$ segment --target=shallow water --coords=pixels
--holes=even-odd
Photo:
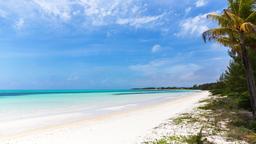
[[[72,114],[76,113],[82,116],[91,116],[97,114],[120,110],[129,108],[158,102],[163,101],[184,95],[184,93],[191,93],[196,92],[191,90],[168,90],[160,91],[126,90],[12,90],[5,91],[1,90],[0,93],[0,122],[17,120],[29,118],[55,115]]]

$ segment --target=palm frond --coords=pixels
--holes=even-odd
[[[233,51],[239,53],[241,49],[240,48],[241,33],[244,33],[245,39],[245,43],[246,47],[251,48],[256,46],[256,0],[228,0],[229,2],[229,7],[226,9],[224,9],[223,13],[219,14],[214,13],[210,14],[207,16],[208,18],[218,22],[219,26],[218,28],[211,29],[204,32],[202,35],[204,41],[215,41],[222,44],[223,45],[229,47]]]
[[[249,15],[246,19],[246,22],[249,22],[256,23],[256,11],[255,11]]]
[[[228,10],[224,10],[224,13],[227,17],[228,18],[231,20],[233,24],[237,27],[243,23],[245,21],[237,15],[236,15],[230,11]]]
[[[240,1],[239,6],[239,13],[237,15],[241,16],[240,17],[245,19],[246,18],[253,12],[253,3],[255,3],[255,0],[238,0]]]
[[[228,0],[229,2],[229,9],[231,9],[234,13],[238,14],[236,13],[239,13],[239,5],[237,1],[238,0]]]
[[[250,22],[247,22],[243,23],[240,27],[240,31],[247,33],[255,33],[256,31],[256,25],[255,25]]]
[[[233,40],[228,37],[221,37],[217,39],[216,40],[216,41],[227,47],[233,47],[231,48],[235,47],[239,47],[239,42],[235,40]]]
[[[208,30],[203,33],[202,35],[203,39],[205,42],[208,41],[209,41],[220,38],[220,37],[227,36],[227,35],[231,37],[234,37],[235,34],[239,34],[238,33],[236,30],[226,27],[220,27],[222,28],[217,28]]]
[[[207,17],[207,18],[218,22],[219,25],[224,26],[228,26],[230,24],[230,20],[226,17],[225,17],[222,15],[221,15],[214,13],[210,13],[212,14],[208,14]]]

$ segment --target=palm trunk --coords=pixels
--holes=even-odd
[[[245,70],[246,79],[247,81],[247,85],[250,97],[250,100],[252,111],[254,118],[256,118],[256,88],[254,75],[252,66],[249,59],[248,52],[245,45],[244,41],[244,37],[242,33],[241,36],[241,44],[240,42],[241,52],[242,60]]]

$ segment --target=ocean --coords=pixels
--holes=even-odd
[[[161,90],[157,91],[151,90],[0,90],[0,122],[13,121],[17,120],[48,116],[66,116],[71,115],[75,117],[88,117],[111,112],[133,108],[164,101],[176,98],[180,96],[184,96],[184,93],[196,92],[192,90]]]

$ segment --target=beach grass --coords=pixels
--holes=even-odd
[[[145,142],[144,144],[168,144],[172,143],[179,144],[185,144],[183,143],[190,144],[210,144],[212,143],[206,140],[208,139],[203,138],[201,129],[200,131],[197,135],[193,135],[183,136],[182,135],[178,136],[168,136],[161,138],[161,139],[149,142]]]
[[[230,142],[233,143],[252,144],[256,143],[256,122],[249,111],[240,109],[236,106],[236,102],[228,97],[218,95],[214,95],[199,102],[202,103],[194,111],[190,113],[184,113],[175,118],[168,120],[170,121],[166,124],[171,126],[165,126],[166,131],[171,128],[176,129],[172,134],[163,136],[159,139],[152,140],[147,144],[169,144],[173,143],[200,144],[212,144],[210,143],[218,144],[220,141],[224,143]],[[186,129],[180,133],[179,131],[180,129]]]

